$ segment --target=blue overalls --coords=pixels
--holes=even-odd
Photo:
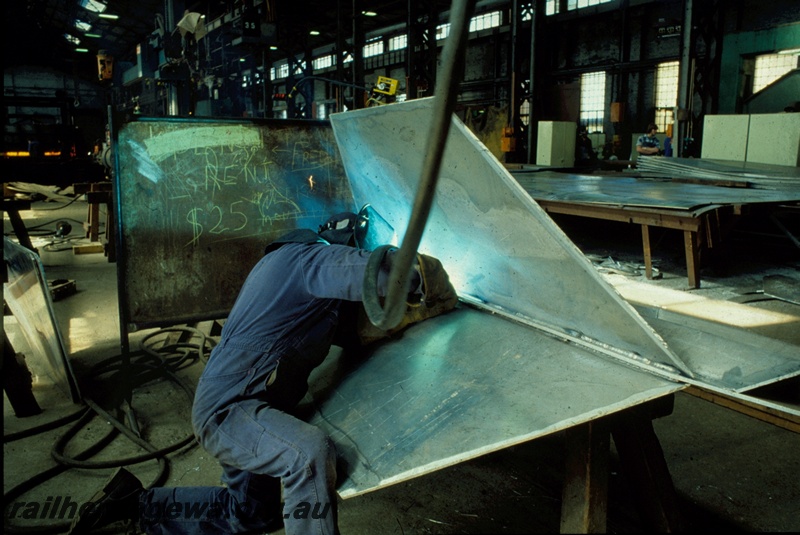
[[[280,481],[284,490],[283,520],[287,534],[338,534],[335,483],[336,452],[330,438],[322,431],[288,413],[306,394],[308,375],[328,356],[343,301],[361,301],[362,282],[369,252],[341,245],[289,243],[263,257],[249,274],[223,328],[220,344],[214,348],[197,386],[193,408],[193,427],[200,444],[222,464],[224,487],[195,487],[155,488],[145,491],[140,502],[140,524],[147,533],[260,533],[279,527],[269,521],[280,515]],[[386,276],[383,272],[377,283],[385,295]]]

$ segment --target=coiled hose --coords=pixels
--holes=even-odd
[[[167,379],[185,393],[190,406],[193,400],[193,389],[177,375],[178,371],[200,358],[207,359],[207,353],[213,346],[213,341],[200,331],[191,327],[173,327],[160,330],[150,334],[142,341],[141,350],[131,355],[118,355],[100,362],[91,369],[88,377],[97,378],[109,374],[115,374],[111,379],[121,378],[123,383],[118,390],[124,391],[119,405],[109,411],[90,398],[84,398],[85,406],[71,414],[40,426],[3,437],[3,442],[7,443],[25,438],[75,422],[56,441],[51,450],[51,456],[57,464],[16,485],[4,495],[3,504],[5,509],[23,495],[38,486],[72,468],[91,469],[113,468],[154,460],[158,463],[158,474],[147,488],[159,485],[166,481],[168,470],[167,454],[188,446],[195,441],[192,433],[167,446],[158,448],[140,436],[128,403],[131,396],[126,388],[132,393],[136,388],[160,379]],[[111,429],[101,438],[87,448],[75,455],[67,455],[65,451],[70,441],[97,415],[111,424]],[[147,452],[129,457],[99,461],[91,459],[109,445],[120,433]],[[46,525],[21,527],[13,524],[7,512],[4,516],[4,533],[63,533],[70,529],[70,520]],[[200,338],[199,343],[181,342],[154,348],[159,341],[153,342],[156,337],[169,332],[184,332]]]

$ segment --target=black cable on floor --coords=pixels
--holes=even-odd
[[[20,483],[4,494],[3,502],[5,510],[20,497],[34,488],[72,468],[91,469],[111,468],[155,460],[159,466],[159,473],[147,488],[159,485],[166,481],[169,466],[165,455],[190,445],[194,440],[193,433],[165,447],[158,448],[140,436],[125,423],[125,412],[122,405],[129,397],[123,394],[159,379],[166,379],[174,383],[186,393],[190,406],[193,400],[193,389],[175,373],[192,362],[194,351],[203,360],[207,359],[206,350],[214,347],[212,340],[199,330],[189,327],[175,327],[160,330],[147,336],[142,343],[142,350],[124,359],[121,354],[102,361],[91,369],[89,377],[98,378],[104,375],[113,374],[108,380],[112,382],[118,378],[122,379],[121,387],[114,390],[120,403],[115,406],[116,416],[93,399],[85,398],[86,406],[71,414],[31,429],[3,436],[4,443],[25,438],[75,422],[64,434],[57,439],[51,450],[51,455],[56,465]],[[70,441],[96,416],[100,416],[113,426],[104,437],[76,455],[68,456],[64,452]],[[120,433],[147,452],[130,457],[96,461],[90,459],[109,445]],[[6,511],[4,518],[4,533],[61,533],[69,530],[70,520],[42,526],[14,526]],[[166,345],[161,341],[152,342],[157,336],[171,332],[184,332],[201,339],[199,343],[182,342]],[[163,345],[157,349],[153,346],[159,343]]]

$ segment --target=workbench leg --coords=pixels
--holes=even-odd
[[[645,268],[645,274],[647,279],[653,279],[652,266],[652,261],[650,240],[649,227],[648,225],[641,225],[642,229],[642,234],[643,248]]]
[[[664,532],[681,532],[681,522],[676,493],[659,441],[653,428],[651,418],[641,417],[613,427],[612,433],[623,472],[636,493],[636,497],[643,520],[649,531]]]
[[[700,288],[699,261],[699,248],[697,232],[685,230],[684,233],[684,243],[686,259],[688,283],[690,288]]]
[[[88,206],[88,222],[86,226],[86,236],[90,242],[95,242],[99,240],[99,204],[90,202]],[[93,187],[91,191],[95,190]]]
[[[601,533],[606,532],[610,437],[608,427],[598,422],[591,422],[565,430],[566,448],[566,467],[562,498],[561,520],[560,533]]]

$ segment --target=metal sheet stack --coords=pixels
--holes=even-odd
[[[729,183],[746,187],[765,189],[800,189],[800,168],[787,166],[724,160],[656,157],[643,157],[636,160],[636,165],[640,176],[644,178],[666,178],[687,179],[720,183]]]

